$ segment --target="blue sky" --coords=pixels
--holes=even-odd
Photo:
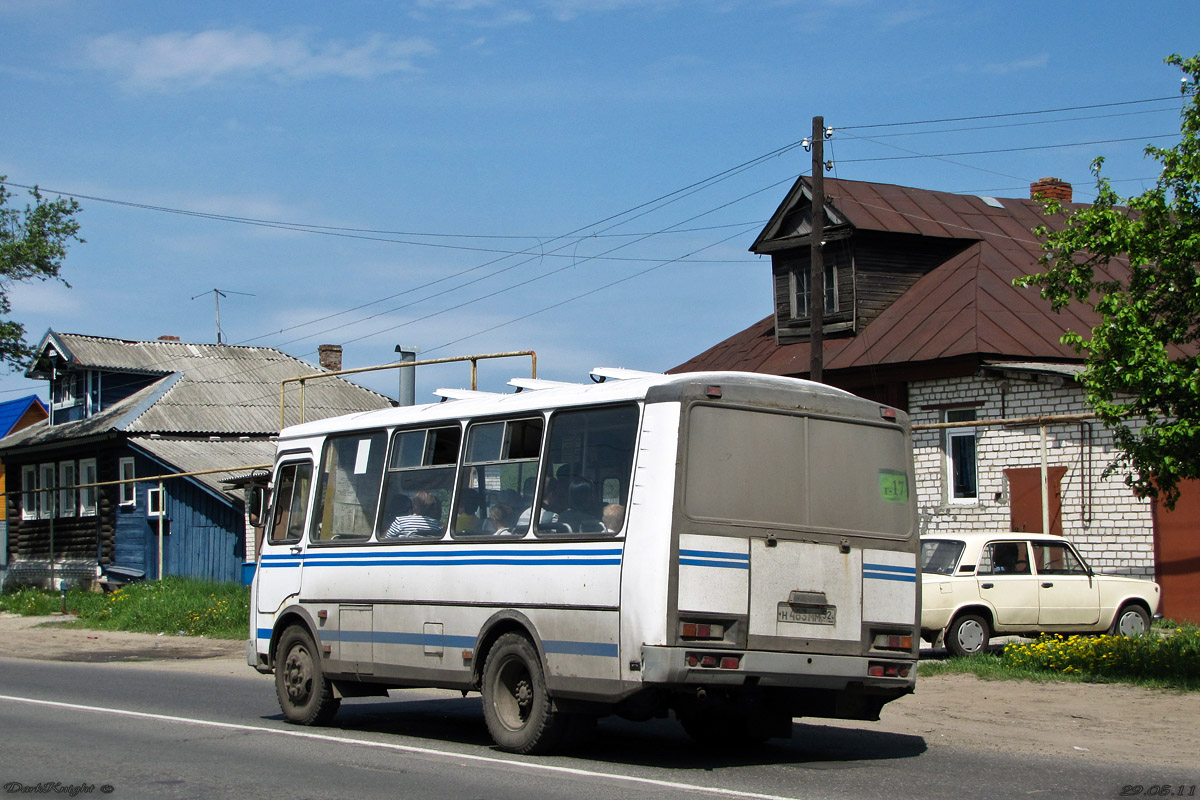
[[[961,3],[926,0],[600,0],[191,3],[0,0],[0,100],[8,122],[0,143],[0,176],[79,197],[85,243],[73,246],[63,273],[72,288],[52,283],[13,286],[13,314],[35,342],[46,329],[132,339],[176,335],[187,341],[215,342],[214,288],[228,293],[219,306],[224,342],[273,346],[314,362],[318,343],[343,344],[347,368],[395,361],[395,344],[413,345],[429,358],[513,350],[537,350],[541,377],[581,381],[594,365],[666,370],[767,315],[771,307],[770,264],[746,250],[811,156],[797,146],[818,114],[836,129],[825,153],[835,164],[829,176],[967,193],[1023,197],[1034,179],[1056,175],[1074,184],[1077,200],[1093,196],[1088,163],[1101,154],[1119,192],[1137,194],[1157,172],[1141,151],[1149,142],[1169,146],[1178,130],[1179,73],[1161,60],[1200,51],[1200,3]],[[417,401],[438,386],[465,386],[465,366],[423,369]],[[16,373],[0,377],[0,400],[47,388]],[[485,389],[529,368],[521,361],[481,370]],[[397,380],[389,374],[359,381],[391,395]],[[892,127],[869,126],[968,117],[983,119]]]

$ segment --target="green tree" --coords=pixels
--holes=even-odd
[[[1162,166],[1154,187],[1122,201],[1102,174],[1103,158],[1092,162],[1098,196],[1092,205],[1068,212],[1057,200],[1042,201],[1047,215],[1064,214],[1065,224],[1054,231],[1043,225],[1036,231],[1043,239],[1042,273],[1017,280],[1018,285],[1037,285],[1056,311],[1073,302],[1088,304],[1101,316],[1089,335],[1070,331],[1062,339],[1088,358],[1081,379],[1088,401],[1104,424],[1113,431],[1119,454],[1108,472],[1125,472],[1127,484],[1147,496],[1158,496],[1173,508],[1180,480],[1200,477],[1200,250],[1200,55],[1186,59],[1175,54],[1164,61],[1183,71],[1181,141],[1171,148],[1148,146],[1144,152]]]
[[[9,199],[14,196],[5,185],[6,176],[0,176],[0,363],[11,369],[24,368],[33,353],[24,340],[25,330],[23,325],[9,318],[11,311],[9,293],[14,283],[22,281],[56,279],[70,286],[59,274],[70,240],[85,241],[78,236],[79,225],[74,216],[81,210],[74,198],[46,201],[35,185],[29,192],[34,201],[22,210],[7,207]]]

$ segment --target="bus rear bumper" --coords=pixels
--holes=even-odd
[[[915,686],[916,662],[912,658],[895,657],[832,655],[755,651],[704,651],[678,647],[646,646],[642,650],[641,676],[643,684],[669,686],[711,686],[842,690],[853,689],[900,695],[910,693]]]

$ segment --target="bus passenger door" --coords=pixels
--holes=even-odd
[[[266,614],[276,613],[287,599],[299,593],[303,561],[303,537],[310,499],[313,469],[312,461],[281,462],[275,475],[271,514],[255,580],[256,607],[258,612]]]

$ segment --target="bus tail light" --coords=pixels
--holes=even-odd
[[[685,662],[690,668],[718,669],[740,669],[741,654],[687,652],[685,656]]]
[[[909,635],[881,634],[877,634],[874,638],[872,647],[875,649],[884,650],[911,651],[913,644],[913,637]]]
[[[878,662],[869,662],[868,667],[868,676],[873,677],[907,678],[910,672],[911,665],[907,664]]]
[[[680,637],[686,639],[699,639],[720,640],[724,638],[725,634],[725,628],[724,624],[692,622],[680,622]]]

